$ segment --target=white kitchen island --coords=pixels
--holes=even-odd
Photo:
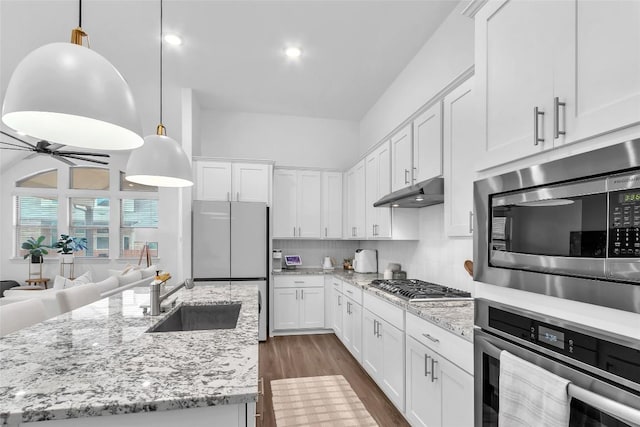
[[[139,304],[148,303],[148,291],[136,289],[128,290],[0,338],[0,425],[16,426],[33,422],[43,426],[170,426],[182,422],[190,426],[241,426],[254,425],[255,404],[258,392],[258,291],[256,286],[196,285],[194,289],[177,291],[176,307],[169,312],[156,316],[143,315]],[[158,323],[181,305],[227,304],[231,301],[242,303],[236,328],[181,332],[146,333],[148,329]]]

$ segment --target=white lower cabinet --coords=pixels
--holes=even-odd
[[[369,311],[365,308],[363,316],[362,361],[362,365],[369,374],[402,413],[404,409],[404,332]]]
[[[274,281],[274,330],[311,329],[320,329],[325,327],[325,299],[324,276],[275,276]]]
[[[356,360],[361,363],[362,359],[362,306],[350,298],[343,295],[342,307],[343,309],[342,326],[343,328],[342,341],[345,346],[351,353]]]
[[[474,385],[473,376],[430,348],[407,334],[406,341],[406,407],[405,416],[413,426],[438,427],[461,427],[473,425]],[[462,348],[457,351],[470,351]]]

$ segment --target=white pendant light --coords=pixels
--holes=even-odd
[[[88,36],[81,28],[82,4],[79,0],[80,20],[78,28],[72,30],[71,43],[53,43],[40,47],[29,54],[18,64],[11,77],[6,91],[2,109],[2,119],[5,124],[19,132],[48,141],[76,147],[111,150],[133,149],[142,145],[140,123],[132,93],[123,77],[111,63],[99,54],[82,45],[83,38]]]
[[[163,85],[163,45],[162,40],[163,2],[160,0],[160,123],[157,127],[156,134],[144,137],[144,146],[132,151],[127,163],[125,180],[150,186],[165,187],[185,187],[193,185],[190,161],[178,142],[166,136],[166,131],[162,123]]]

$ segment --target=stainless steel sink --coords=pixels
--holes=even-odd
[[[241,304],[217,304],[219,305],[195,306],[182,306],[176,311],[159,323],[150,328],[147,332],[162,332],[185,331],[223,329],[235,329],[239,315]]]

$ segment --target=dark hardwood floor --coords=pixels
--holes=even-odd
[[[261,404],[263,427],[276,427],[271,397],[270,381],[276,379],[328,375],[343,375],[347,380],[368,411],[381,427],[394,426],[409,426],[403,417],[334,334],[325,334],[321,335],[305,335],[278,337],[270,337],[267,342],[260,343],[259,352],[259,376],[264,378],[265,395]]]

